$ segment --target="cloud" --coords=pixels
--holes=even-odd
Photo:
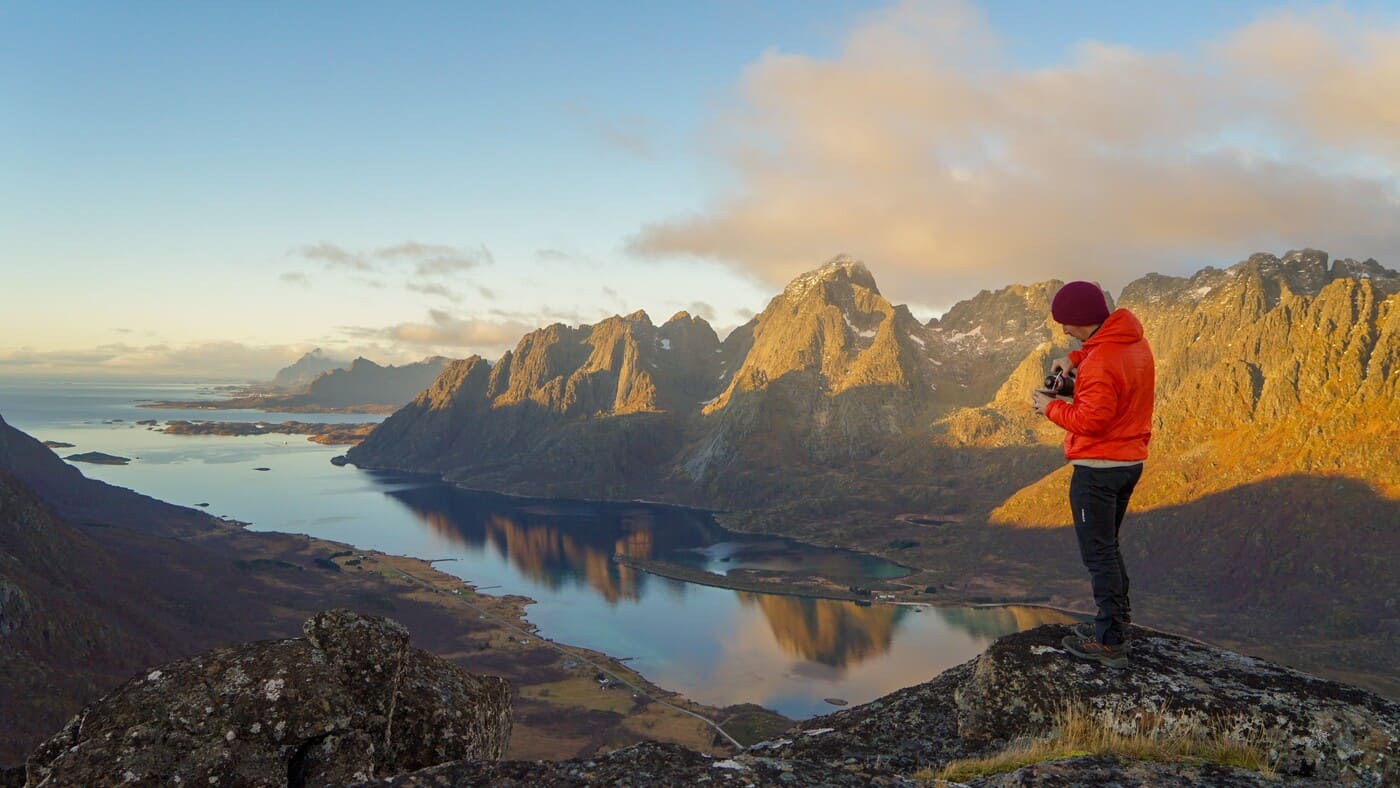
[[[465,249],[443,245],[425,244],[410,241],[378,250],[373,255],[378,258],[388,260],[404,260],[415,263],[418,276],[431,277],[444,276],[462,272],[487,264],[494,263],[494,258],[484,244],[474,249]]]
[[[384,273],[395,267],[411,266],[416,276],[429,279],[448,277],[485,265],[494,264],[494,256],[484,244],[471,248],[417,242],[412,240],[367,251],[351,251],[327,241],[294,249],[292,254],[321,263],[327,268],[369,273]]]
[[[460,301],[460,296],[455,292],[440,283],[423,283],[411,282],[405,285],[407,290],[427,295],[432,295],[441,297],[454,303]]]
[[[310,283],[309,277],[303,272],[287,272],[279,275],[279,280],[285,283],[309,287]]]
[[[536,260],[543,262],[566,262],[572,259],[571,255],[563,251],[555,249],[538,249],[534,254]]]
[[[317,244],[305,246],[298,248],[295,253],[307,259],[323,263],[328,268],[334,269],[339,268],[360,271],[371,271],[375,268],[361,255],[327,242],[322,242]]]
[[[706,302],[697,300],[692,302],[686,307],[686,311],[695,316],[700,317],[708,322],[713,320],[717,310],[710,304]]]
[[[1240,30],[1219,49],[1224,61],[1248,78],[1287,90],[1261,93],[1259,107],[1279,125],[1287,124],[1307,135],[1313,143],[1376,156],[1394,166],[1400,157],[1400,60],[1400,24],[1394,19],[1372,18],[1351,13],[1338,4],[1303,12],[1279,10]]]
[[[637,158],[648,159],[654,157],[654,148],[649,138],[651,132],[649,123],[641,117],[615,118],[603,117],[588,107],[580,105],[570,105],[566,109],[599,139],[612,148]]]
[[[614,308],[624,310],[628,308],[628,302],[617,290],[611,287],[605,286],[601,288],[602,298]]]
[[[843,251],[869,262],[886,290],[902,299],[943,302],[948,292],[1052,278],[1094,278],[1114,287],[1151,270],[1192,270],[1204,261],[1230,263],[1253,251],[1312,246],[1360,257],[1400,256],[1400,209],[1395,171],[1400,157],[1400,26],[1339,11],[1268,16],[1225,37],[1181,53],[1154,53],[1098,42],[1082,43],[1068,62],[1051,68],[1025,69],[1002,57],[999,38],[977,9],[961,2],[910,2],[878,11],[850,33],[838,55],[829,59],[769,51],[746,71],[733,106],[714,120],[719,150],[734,177],[731,190],[715,194],[701,212],[645,226],[629,242],[633,252],[651,256],[696,256],[724,261],[777,285]]]
[[[118,343],[88,349],[45,351],[0,349],[0,374],[66,377],[141,377],[155,379],[256,381],[270,379],[277,370],[293,361],[310,348],[298,345],[258,346],[226,341],[179,345],[159,344],[142,346]]]
[[[540,324],[513,319],[487,319],[460,317],[445,310],[430,309],[425,321],[405,322],[382,328],[346,327],[341,330],[362,340],[377,340],[425,349],[444,355],[460,357],[473,352],[488,357],[494,357],[514,346],[523,335],[534,330]]]

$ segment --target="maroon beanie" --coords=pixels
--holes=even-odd
[[[1087,326],[1101,324],[1110,315],[1104,294],[1095,283],[1084,281],[1075,281],[1065,284],[1055,295],[1052,302],[1052,315],[1055,321],[1066,325]]]

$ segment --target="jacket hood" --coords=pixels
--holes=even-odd
[[[1119,308],[1112,312],[1099,328],[1084,344],[1082,349],[1088,351],[1094,346],[1102,344],[1127,344],[1136,342],[1143,339],[1144,334],[1142,325],[1136,316],[1127,309]]]

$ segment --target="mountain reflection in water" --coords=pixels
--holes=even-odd
[[[539,585],[556,590],[572,585],[588,587],[609,603],[639,599],[648,581],[673,586],[682,584],[643,573],[612,561],[615,553],[641,558],[655,558],[715,542],[724,534],[704,512],[638,505],[573,502],[523,504],[505,497],[468,493],[443,485],[431,485],[389,492],[443,538],[476,550],[490,549]]]
[[[760,608],[779,645],[790,655],[837,668],[842,668],[888,651],[899,619],[908,612],[905,608],[893,605],[863,606],[846,601],[736,592],[742,605]]]
[[[392,489],[387,492],[442,538],[475,550],[492,550],[538,584],[556,590],[573,584],[590,588],[607,601],[637,600],[648,582],[675,587],[676,582],[632,570],[611,560],[615,554],[689,565],[722,575],[726,569],[742,567],[784,571],[799,569],[853,582],[902,574],[904,570],[894,564],[852,552],[816,547],[777,537],[734,533],[717,526],[709,512],[655,504],[525,500],[461,490],[441,483]]]
[[[708,512],[653,504],[525,500],[461,490],[439,482],[388,489],[387,493],[443,539],[477,552],[490,552],[517,568],[528,580],[552,591],[586,588],[610,606],[640,600],[651,588],[684,595],[690,585],[625,567],[612,560],[616,554],[701,567],[717,574],[739,566],[781,571],[817,572],[850,581],[899,575],[897,565],[846,551],[819,548],[781,538],[733,533],[718,526]],[[1034,608],[944,609],[858,604],[854,602],[734,591],[742,608],[760,611],[777,650],[826,676],[839,676],[858,664],[888,654],[902,621],[919,613],[940,617],[949,628],[987,639],[1040,624],[1072,620],[1062,613]]]

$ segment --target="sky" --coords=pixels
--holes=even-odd
[[[555,322],[579,324],[643,309],[659,324],[681,309],[708,319],[722,335],[760,310],[788,279],[843,253],[866,262],[886,296],[928,319],[981,289],[1053,279],[1095,279],[1114,291],[1148,271],[1185,276],[1207,265],[1226,267],[1256,252],[1311,247],[1400,269],[1400,5],[1383,3],[866,2],[714,0],[702,3],[87,3],[20,1],[0,4],[0,376],[135,377],[213,380],[263,380],[311,348],[398,364],[432,355],[496,357],[532,328]]]

